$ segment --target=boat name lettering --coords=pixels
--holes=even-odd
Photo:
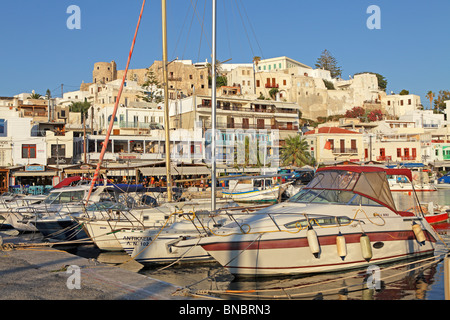
[[[144,236],[140,237],[136,236],[124,236],[123,240],[124,239],[126,241],[150,241],[153,239],[149,236]]]

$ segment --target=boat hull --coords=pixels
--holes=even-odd
[[[380,231],[364,232],[369,238],[373,256],[369,259],[364,259],[360,240],[362,233],[358,232],[346,233],[341,229],[346,242],[347,255],[342,259],[338,254],[336,241],[337,233],[331,234],[324,234],[319,231],[318,242],[321,250],[316,256],[312,252],[305,232],[301,231],[298,235],[283,235],[272,233],[245,235],[222,237],[216,242],[202,243],[203,248],[232,274],[242,276],[275,276],[297,274],[305,274],[329,272],[358,268],[363,268],[373,264],[379,264],[412,258],[433,253],[435,238],[426,232],[427,241],[422,245],[417,241],[411,227],[402,229],[395,228],[390,231]]]
[[[444,213],[437,214],[431,215],[425,215],[425,219],[429,222],[427,223],[433,224],[447,222],[449,218],[448,213],[446,212]]]
[[[73,220],[65,219],[59,219],[50,221],[38,220],[33,223],[41,234],[48,240],[59,241],[66,241],[83,240],[90,239],[79,223]]]
[[[173,230],[169,231],[164,231],[156,229],[152,230],[129,230],[119,232],[120,242],[123,248],[133,259],[142,264],[166,264],[175,262],[186,263],[202,262],[215,261],[200,245],[194,245],[187,247],[179,248],[175,245],[182,240],[188,238],[192,238],[198,243],[200,240],[199,233],[194,230],[185,232],[181,231],[177,232]]]

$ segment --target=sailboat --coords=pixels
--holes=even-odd
[[[211,210],[206,212],[200,220],[199,217],[199,212],[192,212],[192,218],[188,218],[184,217],[184,221],[178,221],[160,229],[151,228],[131,230],[121,230],[117,232],[117,236],[122,240],[119,240],[125,251],[131,255],[133,259],[141,263],[168,263],[180,260],[187,261],[200,261],[211,260],[211,257],[200,247],[194,245],[188,248],[180,249],[172,249],[177,242],[183,239],[199,239],[208,234],[210,228],[205,228],[212,220],[211,216],[218,215],[216,193],[217,182],[216,173],[216,70],[215,64],[216,60],[216,0],[213,0],[212,7],[212,14],[213,18],[212,29],[212,71],[213,75],[212,80],[212,106],[211,121],[212,125],[211,158]],[[165,12],[165,0],[162,0],[163,4],[163,42],[165,39],[165,25],[166,21]],[[218,222],[214,220],[212,229],[217,228],[222,225],[224,218]],[[196,217],[199,225],[194,222],[194,216]]]

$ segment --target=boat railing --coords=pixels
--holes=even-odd
[[[83,203],[82,210],[84,215],[87,220],[117,221],[118,222],[123,221],[130,222],[133,227],[144,227],[144,223],[133,213],[131,208],[113,208],[103,207],[99,206],[96,210],[87,210],[87,206]]]
[[[336,227],[342,227],[351,224],[355,222],[361,225],[367,223],[362,219],[353,218],[346,216],[340,216],[321,214],[293,213],[278,212],[255,212],[250,215],[266,215],[274,225],[277,231],[285,231],[288,229],[298,229],[299,231],[306,228],[315,226],[322,227],[329,227],[332,225],[336,225]],[[218,213],[215,217],[222,215],[224,215],[228,217],[230,221],[234,222],[240,230],[242,234],[249,234],[251,230],[251,226],[246,221],[239,219],[239,216],[249,216],[249,214],[245,212],[234,212],[226,211],[222,213]],[[287,215],[298,216],[300,217],[290,222],[286,222],[285,218]],[[279,217],[283,217],[284,222],[276,221]],[[368,220],[373,223],[374,222],[369,219]]]

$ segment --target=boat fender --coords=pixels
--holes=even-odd
[[[426,240],[426,238],[422,229],[420,225],[414,222],[413,223],[412,228],[418,242],[422,245],[424,245]]]
[[[320,248],[320,246],[318,240],[317,234],[314,229],[310,226],[309,225],[307,232],[307,238],[310,249],[315,258],[319,258]]]
[[[372,257],[372,250],[370,240],[370,239],[364,232],[360,238],[360,242],[362,254],[363,258],[367,261],[369,261]]]
[[[345,238],[340,231],[338,235],[336,238],[336,243],[338,256],[343,260],[344,260],[347,254],[346,242]]]

